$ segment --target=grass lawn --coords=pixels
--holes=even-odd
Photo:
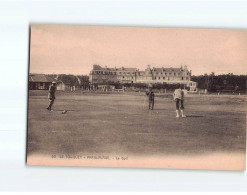
[[[148,110],[148,101],[144,93],[108,93],[104,94],[96,93],[78,93],[78,94],[58,92],[52,113],[45,109],[48,105],[47,91],[30,91],[29,98],[28,131],[28,154],[88,154],[92,155],[103,154],[115,154],[144,156],[167,155],[200,155],[214,152],[245,153],[246,127],[246,96],[230,95],[192,95],[188,95],[185,100],[185,113],[188,118],[175,118],[175,105],[171,94],[156,96],[154,110]],[[67,114],[60,114],[64,110],[68,110]]]

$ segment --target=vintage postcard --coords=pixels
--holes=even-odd
[[[61,166],[114,167],[191,169],[231,170],[246,170],[246,110],[247,96],[246,92],[247,76],[247,30],[167,28],[89,26],[57,25],[30,25],[30,50],[28,90],[27,165]]]

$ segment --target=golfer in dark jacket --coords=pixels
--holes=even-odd
[[[151,89],[147,92],[146,93],[147,97],[148,95],[149,105],[149,109],[152,109],[153,111],[154,105],[154,95],[155,97],[153,90],[152,92],[152,88],[149,88]]]
[[[56,82],[52,82],[52,85],[49,86],[49,94],[48,92],[49,106],[46,108],[50,111],[52,111],[52,105],[54,104],[55,98],[56,86]]]

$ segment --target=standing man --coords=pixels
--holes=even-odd
[[[149,103],[149,110],[152,109],[153,111],[154,105],[154,91],[153,93],[152,88],[150,88],[148,92],[146,92],[147,97],[148,95]]]
[[[174,100],[176,104],[176,117],[179,118],[179,108],[180,110],[183,118],[187,117],[184,114],[184,93],[182,89],[182,87],[180,84],[179,88],[174,91],[173,96]]]
[[[56,82],[54,81],[53,80],[52,85],[49,86],[49,91],[48,95],[49,103],[50,101],[48,108],[47,106],[47,110],[52,111],[52,109],[51,109],[53,104],[55,100],[56,85]]]

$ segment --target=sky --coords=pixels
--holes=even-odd
[[[216,75],[229,73],[238,74],[247,74],[247,30],[204,29],[174,28],[115,27],[105,26],[84,26],[62,25],[31,25],[30,54],[30,73],[63,74],[88,75],[92,69],[94,64],[98,64],[104,67],[132,67],[143,71],[149,65],[152,67],[170,67],[177,68],[186,65],[193,75],[209,74],[213,71]]]

